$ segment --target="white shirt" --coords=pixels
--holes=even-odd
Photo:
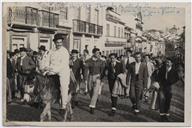
[[[47,67],[49,67],[50,59],[50,52],[46,51],[45,51],[44,55],[42,57],[39,61],[39,69],[42,70],[43,70]]]
[[[52,72],[59,73],[57,74],[64,73],[68,74],[70,73],[69,62],[69,54],[67,49],[63,47],[61,47],[61,48],[57,50],[57,49],[52,51],[50,55],[50,65],[49,67],[51,68]]]
[[[23,64],[23,60],[26,56],[27,55],[21,57],[20,66],[24,65]]]
[[[167,79],[168,75],[168,73],[172,68],[173,67],[169,67],[168,70],[166,66],[166,74],[165,78]]]
[[[139,69],[141,64],[141,62],[137,63],[136,61],[135,68],[135,74],[138,74],[139,73]]]
[[[149,77],[151,77],[152,74],[154,70],[154,66],[153,63],[149,62],[147,62],[147,68]]]
[[[125,59],[125,63],[124,61],[125,65],[126,65],[128,61],[129,58],[129,64],[136,61],[135,60],[133,57],[128,57],[130,58],[126,57]]]

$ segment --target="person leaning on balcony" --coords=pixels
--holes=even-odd
[[[97,101],[99,93],[100,85],[101,87],[101,82],[104,76],[103,71],[104,73],[104,66],[105,68],[104,62],[98,57],[100,57],[99,53],[100,49],[96,48],[95,47],[92,51],[93,54],[91,58],[85,61],[85,83],[87,87],[88,85],[88,91],[91,99],[89,107],[90,107],[90,113],[93,114],[94,114],[94,110],[96,106]]]
[[[45,67],[45,73],[43,73],[51,76],[52,75],[58,75],[59,77],[60,83],[61,101],[62,101],[61,106],[61,113],[63,117],[66,111],[66,106],[68,102],[68,95],[70,79],[70,74],[69,59],[69,55],[68,51],[64,46],[63,48],[64,38],[66,38],[66,35],[60,34],[62,33],[58,33],[54,35],[54,39],[53,40],[55,44],[56,47],[50,51],[50,58],[48,67]]]

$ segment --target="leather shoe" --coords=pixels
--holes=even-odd
[[[94,108],[90,107],[90,113],[93,114],[94,114]]]

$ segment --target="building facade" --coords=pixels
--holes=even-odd
[[[72,21],[71,21],[73,25],[72,35],[72,37],[73,35],[70,49],[75,49],[79,50],[80,54],[85,48],[86,45],[88,49],[90,54],[91,54],[91,52],[94,47],[99,47],[100,49],[100,44],[102,41],[101,37],[103,33],[102,18],[102,13],[101,8],[91,5],[83,6],[78,6],[78,5],[71,8],[71,12],[73,13],[69,16],[72,16]]]
[[[122,19],[120,14],[116,12],[114,8],[110,7],[106,7],[108,8],[103,8],[103,12],[105,12],[105,14],[103,16],[103,42],[104,42],[102,50],[103,52],[106,56],[113,52],[119,54],[117,55],[124,54],[124,47],[126,46],[127,40],[125,36],[125,23]]]
[[[8,44],[7,49],[13,51],[20,48],[21,47],[25,47],[37,51],[39,46],[41,45],[45,46],[48,50],[54,47],[53,38],[54,34],[59,32],[64,34],[67,35],[66,42],[68,42],[62,45],[66,46],[69,50],[69,43],[71,30],[71,26],[62,23],[64,17],[61,16],[59,11],[55,11],[51,8],[44,8],[43,9],[41,5],[36,5],[36,7],[33,3],[33,7],[23,4],[22,5],[6,6],[4,6],[6,11],[5,14],[6,18],[4,18],[5,22],[7,23],[5,28],[7,33],[6,35],[8,40]]]

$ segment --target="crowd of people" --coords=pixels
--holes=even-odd
[[[74,49],[69,53],[67,49],[63,45],[65,37],[61,34],[56,34],[53,40],[55,44],[55,49],[48,51],[45,46],[39,46],[38,51],[33,51],[30,49],[23,48],[17,49],[13,52],[7,52],[7,102],[11,103],[14,99],[18,99],[22,102],[38,102],[35,97],[37,93],[34,85],[30,84],[30,81],[34,79],[32,73],[36,72],[45,76],[51,76],[55,75],[59,76],[61,107],[62,112],[65,112],[70,90],[72,97],[70,101],[73,107],[78,105],[79,100],[77,94],[82,93],[90,96],[90,101],[89,106],[91,114],[94,114],[99,95],[102,95],[102,86],[109,86],[111,106],[111,116],[115,116],[117,109],[117,103],[118,97],[124,97],[131,100],[133,112],[136,114],[140,114],[141,103],[143,100],[148,103],[149,94],[152,93],[153,97],[151,102],[151,109],[159,109],[162,121],[168,121],[170,105],[172,96],[172,85],[179,80],[184,81],[184,61],[179,61],[178,58],[170,58],[163,56],[159,56],[155,57],[149,54],[138,52],[134,52],[130,49],[125,49],[125,55],[116,56],[118,55],[116,53],[112,53],[108,56],[103,55],[99,48],[93,48],[91,57],[87,49],[83,50],[83,54],[80,54],[78,50]],[[82,91],[80,86],[84,86],[84,90]],[[107,82],[104,81],[106,77]]]

